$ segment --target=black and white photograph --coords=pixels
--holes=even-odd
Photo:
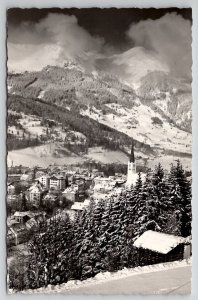
[[[6,80],[7,94],[7,194],[6,198],[7,292],[13,294],[117,295],[166,295],[191,293],[192,239],[191,227],[192,215],[191,199],[192,167],[192,9],[172,7],[166,8],[55,8],[13,8],[7,9],[7,76]]]

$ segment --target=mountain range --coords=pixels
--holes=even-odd
[[[57,143],[67,143],[69,132],[73,132],[76,137],[79,133],[84,136],[79,143],[79,138],[73,138],[73,143],[84,144],[89,148],[101,146],[129,153],[131,138],[136,140],[136,150],[141,156],[160,157],[167,155],[191,158],[191,140],[192,100],[191,83],[182,78],[177,78],[171,74],[167,66],[159,61],[156,55],[140,47],[136,47],[123,53],[107,57],[98,57],[95,61],[95,69],[86,67],[86,60],[79,59],[64,61],[61,65],[47,66],[40,71],[19,73],[9,73],[7,77],[8,101],[8,115],[15,119],[13,126],[27,138],[37,138],[41,144],[40,135],[46,135],[46,143],[52,142],[52,137],[46,134],[49,122],[42,125],[42,132],[36,135],[32,133],[32,126],[24,125],[25,116],[34,117],[40,122],[47,117],[56,123],[50,129],[62,128],[62,139],[55,139]],[[9,138],[22,139],[20,135],[13,131],[9,131],[11,125],[8,120]],[[100,132],[100,138],[96,139],[95,132]],[[48,116],[44,114],[43,109],[48,111]],[[107,142],[103,146],[102,138]],[[12,146],[9,150],[17,150]],[[91,123],[92,129],[87,125]],[[70,147],[72,143],[70,139]]]

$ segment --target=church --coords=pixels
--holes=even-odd
[[[134,152],[134,142],[132,138],[132,142],[130,158],[128,164],[127,176],[127,180],[125,185],[126,189],[131,189],[132,186],[135,185],[136,182],[138,177],[138,173],[136,171],[136,164]]]

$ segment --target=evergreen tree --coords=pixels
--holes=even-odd
[[[110,222],[111,224],[111,218],[110,218],[112,207],[112,205],[113,199],[111,198],[107,200],[104,206],[104,210],[101,219],[100,232],[100,236],[98,240],[99,245],[100,249],[101,261],[104,266],[105,270],[108,270],[110,263],[110,259],[111,259],[108,246],[109,240],[110,237],[108,232],[109,226]]]
[[[121,268],[128,267],[126,268],[134,267],[138,266],[137,254],[137,250],[134,246],[133,248],[134,239],[136,235],[137,228],[135,225],[135,221],[137,216],[136,212],[138,212],[136,210],[140,208],[142,203],[142,180],[141,175],[139,172],[137,181],[133,188],[129,191],[124,192],[121,196],[121,204],[125,209],[122,214],[123,218],[121,218],[122,227],[121,238],[122,238],[120,242],[121,246],[120,264],[120,268]]]
[[[80,258],[80,253],[84,236],[84,227],[83,225],[86,219],[86,210],[82,211],[84,212],[80,212],[76,214],[73,224],[73,238],[71,243],[72,261],[72,278],[79,279],[81,279],[82,270],[82,266],[80,263],[79,256]]]
[[[98,205],[92,200],[89,206],[82,214],[78,219],[78,224],[76,224],[75,236],[75,240],[77,240],[77,248],[74,244],[75,252],[75,257],[77,258],[75,264],[78,271],[78,275],[80,279],[85,279],[92,276],[96,275],[100,270],[100,264],[99,266],[100,258],[99,247],[97,237],[98,239],[98,233],[101,215],[102,213],[102,207],[101,203]]]
[[[55,216],[54,218],[44,222],[35,233],[29,245],[29,249],[30,255],[28,272],[29,288],[36,288],[50,284],[59,284],[63,282],[67,282],[71,275],[71,255],[72,255],[70,247],[73,236],[71,223],[68,216],[65,220]]]
[[[116,196],[112,196],[112,204],[111,208],[109,212],[109,217],[110,221],[108,225],[107,232],[106,231],[108,238],[108,243],[107,247],[106,254],[108,258],[108,270],[110,271],[114,271],[119,269],[120,263],[120,243],[119,243],[121,231],[121,227],[122,225],[120,221],[120,218],[122,211],[120,200],[120,198]]]
[[[173,213],[176,217],[177,221],[177,230],[181,235],[185,237],[191,234],[191,217],[192,219],[191,212],[191,187],[189,182],[186,177],[182,166],[179,160],[178,160],[176,166],[171,166],[168,183],[169,183],[170,196],[171,202],[173,209]]]
[[[84,223],[83,230],[84,234],[83,235],[82,245],[81,245],[79,261],[80,261],[80,265],[82,266],[82,270],[81,279],[85,279],[87,278],[95,275],[96,270],[95,266],[96,266],[97,261],[100,261],[99,254],[97,250],[97,233],[95,232],[94,219],[94,211],[96,207],[95,201],[91,201],[86,213],[86,219]]]
[[[167,179],[165,176],[164,171],[160,163],[159,163],[157,167],[155,167],[152,177],[153,193],[153,198],[155,205],[157,215],[158,219],[158,223],[161,229],[162,231],[162,229],[167,222],[169,218],[169,214],[168,213],[170,205],[169,192],[167,181]]]
[[[134,223],[136,232],[135,235],[138,236],[144,232],[148,230],[161,231],[164,225],[168,219],[167,209],[168,211],[168,190],[166,182],[164,176],[164,172],[160,164],[159,164],[152,173],[148,172],[140,194],[135,209],[135,215],[136,215]]]

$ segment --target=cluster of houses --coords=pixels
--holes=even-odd
[[[11,209],[8,215],[8,244],[10,245],[22,243],[26,241],[31,227],[30,222],[34,228],[42,218],[37,218],[37,213],[42,215],[41,203],[47,206],[50,204],[55,205],[58,198],[70,204],[66,209],[68,213],[72,216],[77,212],[79,212],[86,208],[89,204],[92,198],[96,201],[107,197],[116,191],[120,192],[126,180],[125,176],[121,174],[117,174],[114,176],[104,177],[104,174],[96,169],[94,169],[90,172],[85,169],[81,169],[77,168],[72,170],[64,167],[60,167],[52,166],[47,169],[38,167],[33,169],[21,166],[8,169],[7,192],[7,204]],[[23,201],[25,201],[26,207],[24,212]],[[51,216],[45,215],[45,218]]]
[[[51,166],[47,169],[40,168],[32,169],[20,166],[20,171],[11,169],[8,174],[7,199],[7,204],[14,208],[14,213],[8,216],[7,221],[7,246],[11,246],[26,242],[29,238],[33,229],[42,221],[47,218],[47,223],[53,216],[48,216],[44,211],[40,209],[41,199],[43,203],[56,203],[57,195],[61,195],[62,201],[70,201],[70,207],[59,212],[62,217],[66,212],[72,218],[76,213],[82,211],[88,207],[91,199],[93,199],[97,202],[101,199],[109,199],[109,195],[121,193],[123,189],[129,189],[136,182],[138,175],[136,171],[136,164],[134,156],[134,150],[132,145],[131,155],[128,164],[128,169],[127,176],[120,174],[115,174],[115,176],[104,177],[104,174],[95,169],[90,172],[86,169],[78,168],[72,170],[62,166],[62,167]],[[177,260],[190,257],[191,253],[191,237],[184,238],[152,231],[147,231],[134,242],[134,246],[138,249],[137,256],[138,265],[145,265],[162,262]],[[24,197],[28,205],[35,209],[26,211],[17,209],[23,204]],[[16,186],[20,183],[20,189]]]
[[[45,220],[45,213],[43,212],[31,212],[33,211],[20,212],[16,211],[12,216],[7,218],[7,243],[8,251],[12,245],[13,246],[14,246],[25,242],[29,240],[31,234],[31,230],[32,230],[37,227],[39,223]]]
[[[68,213],[70,214],[82,211],[89,205],[91,199],[93,199],[97,202],[101,199],[107,199],[113,194],[119,194],[122,190],[131,186],[137,178],[136,165],[134,158],[134,150],[132,145],[130,160],[128,166],[128,172],[127,176],[118,173],[113,176],[105,177],[103,173],[96,169],[91,170],[75,167],[69,169],[63,166],[50,166],[47,168],[36,167],[31,169],[23,166],[15,167],[12,166],[8,169],[7,204],[11,209],[10,214],[8,217],[8,235],[12,241],[15,241],[15,244],[23,242],[23,236],[27,233],[29,226],[29,219],[32,219],[31,222],[35,226],[37,222],[34,222],[35,216],[30,218],[30,214],[32,217],[32,211],[35,212],[41,213],[41,203],[47,207],[52,206],[57,204],[56,200],[69,203],[69,207],[62,204],[62,208],[66,208]],[[48,218],[52,216],[47,214]]]

